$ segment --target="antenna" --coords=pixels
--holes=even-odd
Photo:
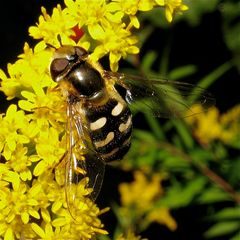
[[[53,49],[57,50],[57,48],[51,44],[47,43],[46,42],[47,47],[53,48]]]
[[[59,41],[61,48],[63,46],[62,41],[60,34],[58,34],[57,37],[58,43]]]
[[[62,41],[60,34],[58,34],[57,37],[57,39],[61,47],[63,46]],[[57,50],[57,48],[51,44],[50,43],[46,43],[47,46],[56,50]]]

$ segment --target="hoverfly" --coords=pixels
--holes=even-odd
[[[150,110],[158,117],[165,117],[182,115],[181,111],[187,112],[188,105],[184,104],[183,97],[189,97],[194,89],[194,94],[198,94],[200,104],[205,107],[213,104],[214,98],[201,88],[186,83],[156,79],[150,79],[105,71],[99,64],[91,61],[89,57],[89,53],[83,48],[77,46],[61,45],[60,48],[56,49],[50,67],[50,71],[52,79],[57,82],[67,102],[67,112],[68,122],[67,127],[68,143],[65,180],[67,201],[70,209],[77,204],[78,193],[77,186],[84,179],[88,179],[87,188],[92,189],[89,194],[92,200],[96,199],[101,188],[106,163],[116,160],[122,159],[130,148],[132,131],[132,115],[129,106],[135,104],[135,102],[140,102],[141,110]],[[122,88],[125,92],[120,95],[118,87]]]

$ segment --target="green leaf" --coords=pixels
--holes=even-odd
[[[202,204],[208,204],[218,202],[226,201],[231,200],[230,195],[225,192],[224,192],[220,189],[216,187],[211,187],[213,188],[207,188],[201,195],[198,200],[199,203]]]
[[[210,219],[221,220],[227,220],[234,219],[238,219],[240,223],[240,206],[238,206],[234,208],[226,208],[220,211],[214,215],[210,217]]]
[[[161,58],[159,63],[158,72],[159,73],[164,76],[168,76],[167,75],[169,71],[170,52],[171,50],[171,40],[169,37],[169,40],[165,46],[161,55]]]
[[[182,157],[178,155],[174,155],[163,149],[158,153],[158,158],[162,160],[161,162],[162,168],[163,168],[169,171],[174,172],[179,172],[186,171],[188,167],[189,169],[189,164],[188,162],[183,160]]]
[[[218,223],[212,226],[209,230],[204,233],[204,236],[207,238],[220,237],[220,236],[232,233],[235,231],[240,229],[240,222],[238,221],[226,221],[224,222]]]
[[[143,72],[146,73],[150,72],[150,71],[152,67],[152,66],[156,60],[157,58],[157,53],[154,51],[151,51],[147,52],[144,56],[142,60],[142,64],[141,64]]]
[[[187,66],[182,66],[174,69],[168,74],[169,78],[169,79],[174,80],[178,80],[182,78],[184,78],[193,74],[196,73],[197,69],[198,68],[194,65],[185,65]]]
[[[154,136],[151,132],[138,129],[135,129],[133,135],[134,133],[134,137],[136,137],[138,139],[145,141],[149,143],[150,142],[156,142],[156,140]]]
[[[101,234],[97,235],[97,240],[110,240],[110,237],[109,237],[105,235],[99,235]]]
[[[192,135],[191,135],[189,130],[186,124],[182,121],[180,121],[172,120],[175,127],[185,146],[189,149],[191,149],[193,147],[194,143]]]
[[[223,64],[206,76],[200,81],[199,80],[198,85],[205,89],[206,89],[212,84],[220,77],[225,73],[231,68],[232,68],[233,64],[231,62],[227,62]],[[193,88],[192,94],[190,94],[188,101],[191,102],[195,102],[195,100],[199,97],[198,94],[199,92],[199,94],[202,92],[194,89]]]
[[[161,204],[162,204],[171,208],[177,208],[187,206],[193,199],[196,195],[201,193],[203,190],[205,186],[207,180],[203,177],[199,177],[195,179],[190,181],[189,181],[188,185],[184,186],[174,185],[167,191],[166,196],[161,200]]]
[[[229,169],[230,167],[229,171],[230,175],[229,178],[229,182],[237,185],[238,183],[239,185],[240,179],[240,158],[236,158],[238,159],[231,159],[231,161],[229,161],[229,166],[230,164]]]
[[[151,129],[153,134],[158,140],[162,140],[165,139],[165,136],[162,128],[159,123],[159,120],[151,115],[149,114],[144,114],[147,121]]]
[[[239,240],[240,232],[239,230],[234,236],[229,239],[231,240]]]

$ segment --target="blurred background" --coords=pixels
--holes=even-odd
[[[136,128],[134,132],[132,147],[126,158],[122,161],[107,167],[103,189],[97,202],[100,207],[110,206],[112,210],[104,215],[102,219],[110,235],[101,239],[112,239],[120,232],[128,232],[132,231],[148,239],[177,240],[200,240],[204,239],[233,240],[240,240],[240,173],[240,109],[239,104],[240,58],[240,2],[231,0],[202,0],[194,1],[187,0],[183,2],[189,6],[189,11],[176,15],[172,23],[168,23],[165,19],[163,9],[155,9],[148,13],[140,13],[141,30],[135,32],[140,38],[140,55],[136,57],[131,57],[120,63],[120,70],[133,72],[140,69],[147,75],[158,75],[171,79],[199,85],[211,92],[215,96],[216,104],[205,113],[184,119],[158,119],[146,114],[136,113],[134,120]],[[54,6],[58,3],[63,5],[63,1],[49,1],[45,0],[37,1],[9,1],[4,2],[0,10],[1,25],[0,68],[6,70],[7,63],[15,62],[18,55],[22,53],[24,42],[29,42],[32,47],[35,43],[28,35],[28,27],[36,23],[41,12],[40,7],[45,6],[50,14]],[[1,112],[4,112],[8,104],[1,92]],[[126,199],[128,194],[132,199]],[[154,179],[158,179],[157,185]],[[139,201],[146,204],[141,205]]]

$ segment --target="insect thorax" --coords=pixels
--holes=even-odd
[[[104,81],[102,77],[98,71],[90,66],[87,62],[81,62],[83,63],[76,64],[67,75],[67,81],[69,81],[72,85],[72,86],[80,97],[85,97],[89,98],[93,97],[98,94],[103,90],[105,86]]]

